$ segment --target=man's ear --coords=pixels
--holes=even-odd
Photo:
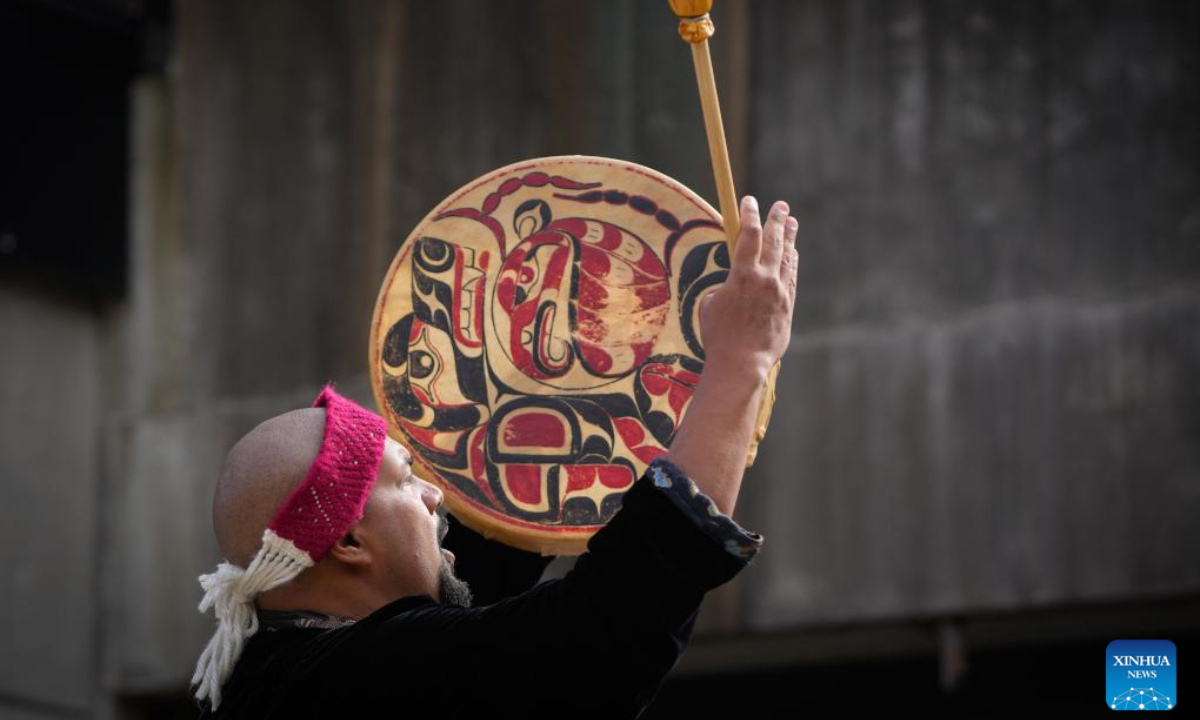
[[[337,541],[328,552],[339,561],[348,565],[364,566],[370,564],[371,559],[368,551],[358,541],[352,528]]]

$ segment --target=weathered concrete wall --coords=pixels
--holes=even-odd
[[[1188,559],[1200,548],[1194,521],[1200,490],[1197,482],[1200,393],[1191,379],[1200,356],[1200,289],[1168,290],[1127,301],[1091,302],[1047,299],[991,308],[954,320],[880,328],[817,332],[798,336],[787,360],[792,374],[782,383],[771,446],[748,491],[776,552],[766,553],[748,591],[749,619],[757,628],[1001,611],[1042,605],[1196,593],[1200,572]]]
[[[1200,549],[1200,393],[1194,381],[1200,353],[1200,143],[1195,122],[1200,105],[1200,51],[1194,43],[1200,12],[1189,3],[762,2],[755,2],[753,187],[763,196],[792,198],[802,222],[801,299],[772,432],[747,490],[747,506],[774,546],[745,586],[748,624],[762,629],[926,616],[1200,592],[1200,570],[1190,560]]]
[[[1193,282],[1200,274],[1200,254],[1192,242],[1200,231],[1200,206],[1197,202],[1200,144],[1193,120],[1200,108],[1199,55],[1192,40],[1200,18],[1195,4],[1122,2],[889,2],[776,2],[756,1],[753,185],[760,194],[795,198],[805,222],[804,307],[797,330],[927,318],[1001,301],[1035,297],[1133,293],[1169,282]]]
[[[98,494],[100,474],[98,359],[100,319],[84,304],[27,288],[0,285],[0,392],[0,504],[5,518],[0,524],[0,566],[3,570],[0,608],[0,715],[7,717],[11,702],[33,714],[73,713],[89,708],[94,697],[98,630],[97,573]]]

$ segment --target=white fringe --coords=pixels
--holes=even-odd
[[[209,697],[213,709],[218,708],[221,698],[221,687],[232,671],[243,649],[246,640],[257,632],[258,628],[254,599],[258,594],[288,582],[313,564],[311,557],[288,540],[267,529],[264,533],[262,546],[246,570],[227,562],[220,563],[214,573],[200,576],[199,581],[206,594],[198,606],[201,614],[214,607],[218,628],[199,659],[190,684],[198,687],[195,693],[197,701]]]

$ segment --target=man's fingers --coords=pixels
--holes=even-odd
[[[740,215],[740,230],[732,261],[733,268],[739,267],[752,268],[759,258],[762,241],[762,230],[757,201],[753,196],[745,196],[742,201]]]
[[[771,271],[777,272],[783,255],[785,223],[789,216],[789,208],[786,202],[778,201],[773,205],[763,228],[762,246],[759,261]]]
[[[798,221],[793,217],[787,217],[783,227],[782,242],[783,263],[781,263],[781,276],[786,277],[788,270],[786,264],[790,257],[793,261],[798,228]],[[794,262],[790,270],[794,272],[795,268]]]
[[[795,298],[798,279],[798,253],[794,247],[790,247],[785,252],[785,259],[783,264],[784,272],[783,280],[788,293],[789,301],[794,302]]]
[[[798,228],[798,222],[793,216],[786,219],[784,231],[784,256],[780,266],[781,277],[784,281],[789,295],[789,300],[794,302],[796,293],[798,266],[798,253],[795,244]]]

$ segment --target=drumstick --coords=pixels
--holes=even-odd
[[[710,153],[727,242],[732,252],[735,245],[739,227],[739,217],[738,206],[716,87],[708,41],[715,31],[715,27],[709,15],[713,0],[668,0],[674,12],[680,19],[678,30],[682,39],[691,45],[698,87]]]
[[[731,254],[735,246],[740,224],[738,206],[707,38],[714,34],[715,28],[710,16],[713,0],[667,0],[680,20],[678,30],[682,39],[691,45],[702,109],[726,238]],[[758,446],[765,436],[775,399],[775,386],[780,365],[778,361],[770,370],[761,400],[754,439],[749,450],[746,465],[750,467],[756,458]]]

